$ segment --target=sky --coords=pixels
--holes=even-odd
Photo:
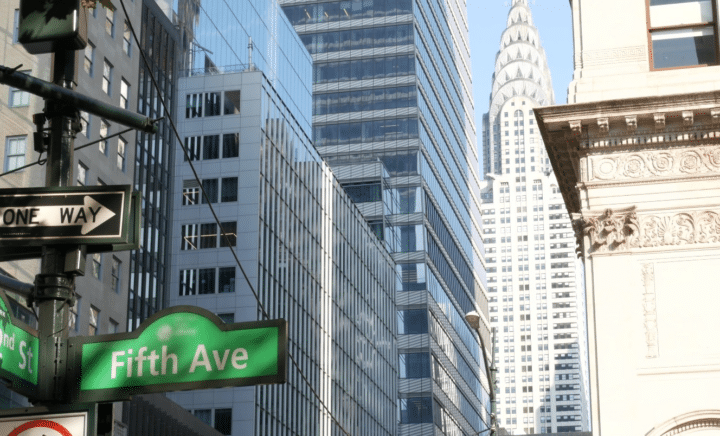
[[[506,26],[507,17],[511,4],[511,0],[467,0],[468,20],[470,38],[476,125],[479,142],[482,129],[482,115],[488,111],[492,75],[494,71],[495,57],[499,49],[500,37]],[[571,14],[568,0],[528,0],[535,25],[538,29],[541,43],[545,50],[551,73],[556,105],[565,104],[567,99],[567,88],[572,79],[573,67],[572,29]]]

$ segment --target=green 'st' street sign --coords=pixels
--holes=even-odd
[[[8,299],[4,291],[0,291],[0,378],[10,381],[10,389],[29,397],[34,396],[38,380],[37,376],[39,343],[36,331],[12,316]]]
[[[192,306],[178,306],[159,312],[147,320],[135,332],[91,337],[75,337],[68,340],[68,366],[71,379],[76,381],[70,396],[71,401],[85,402],[122,400],[136,394],[274,383],[284,383],[286,378],[287,336],[286,320],[278,320],[225,324],[211,312]]]

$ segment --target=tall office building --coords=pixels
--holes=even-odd
[[[483,344],[490,345],[480,220],[478,164],[470,72],[466,7],[465,2],[429,0],[311,1],[281,0],[281,4],[313,59],[313,141],[323,159],[329,163],[378,236],[392,253],[401,279],[396,288],[400,381],[398,393],[399,435],[470,434],[484,430],[489,423],[489,386]],[[474,310],[480,312],[482,342],[466,322],[463,315]]]
[[[167,306],[166,296],[169,279],[171,218],[173,203],[171,192],[176,140],[167,117],[174,116],[180,51],[178,30],[154,0],[142,0],[140,27],[136,28],[142,48],[150,65],[140,62],[136,89],[137,103],[134,110],[152,119],[166,118],[158,122],[158,132],[154,134],[136,132],[135,159],[127,164],[134,164],[134,189],[142,193],[141,222],[141,248],[131,253],[127,314],[127,331],[135,330],[144,319]],[[161,98],[170,110],[166,114]]]
[[[563,432],[588,430],[589,412],[583,277],[583,270],[576,258],[574,232],[533,115],[533,108],[554,103],[551,79],[545,55],[526,0],[513,0],[495,63],[489,112],[483,117],[483,151],[486,180],[482,195],[483,220],[490,301],[490,322],[496,332],[495,355],[498,372],[498,423],[514,434]]]
[[[172,393],[168,397],[227,435],[396,435],[396,395],[398,379],[394,293],[396,278],[393,260],[311,144],[309,133],[311,59],[277,3],[245,1],[222,5],[217,2],[198,5],[193,38],[194,65],[179,82],[177,108],[179,131],[190,155],[175,154],[173,257],[169,303],[202,306],[229,322],[284,318],[288,321],[289,353],[287,383],[276,385]],[[249,50],[236,51],[237,47],[246,47],[252,37],[252,64]],[[216,209],[219,224],[208,209],[208,202]],[[189,165],[194,164],[201,181],[196,180]],[[242,269],[228,247],[235,249]]]

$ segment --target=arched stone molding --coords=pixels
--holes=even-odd
[[[704,429],[717,429],[720,433],[720,410],[699,410],[680,415],[665,422],[649,431],[645,436],[680,436],[693,433],[693,432]]]

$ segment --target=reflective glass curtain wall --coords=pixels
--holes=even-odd
[[[168,247],[172,209],[171,186],[175,140],[168,120],[158,122],[158,133],[152,135],[138,131],[135,156],[134,189],[142,193],[141,216],[141,248],[132,252],[130,262],[130,277],[128,303],[128,331],[135,330],[144,319],[165,307],[166,303],[164,298],[170,258]],[[144,1],[142,9],[142,24],[139,35],[142,48],[151,66],[151,71],[141,61],[138,84],[138,112],[153,119],[165,116],[160,96],[169,107],[173,107],[175,100],[176,61],[179,36],[176,29],[154,1]],[[156,89],[151,78],[151,72],[161,89]]]
[[[490,345],[480,223],[478,161],[473,120],[466,12],[464,2],[429,0],[302,1],[282,0],[283,8],[313,58],[313,140],[323,158],[335,168],[359,167],[371,162],[382,162],[389,177],[383,182],[390,207],[385,217],[384,241],[393,254],[401,280],[396,291],[401,380],[398,396],[398,420],[403,432],[433,435],[437,428],[445,434],[471,434],[486,428],[490,408],[484,355],[477,336],[464,321],[464,314],[474,309],[484,314],[481,329],[485,343]]]

